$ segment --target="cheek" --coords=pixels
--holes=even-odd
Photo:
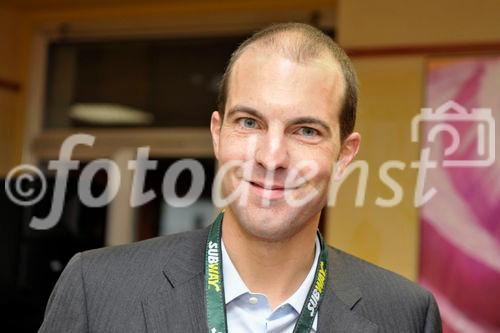
[[[332,170],[333,166],[330,160],[320,160],[316,162],[318,166],[317,171],[315,178],[318,182],[323,182],[328,183],[329,180],[332,174]]]
[[[328,184],[332,173],[332,164],[330,160],[324,159],[315,159],[313,160],[303,160],[299,161],[295,167],[296,171],[299,176],[298,178],[315,187],[321,186],[324,184]]]
[[[245,141],[238,137],[233,136],[229,136],[221,136],[219,151],[219,162],[224,163],[228,162],[232,160],[238,160],[242,161],[245,160],[246,152],[244,147],[246,147]]]
[[[246,172],[251,166],[250,160],[248,159],[247,144],[246,140],[240,137],[229,136],[221,137],[221,142],[219,150],[218,159],[219,167],[221,167],[218,172],[222,172],[222,169],[224,170],[222,180],[225,187],[232,187],[236,186],[235,181],[239,182],[240,178],[245,177]],[[221,168],[225,165],[227,168]]]
[[[336,160],[335,159],[336,153],[334,149],[318,148],[320,149],[308,149],[306,152],[302,149],[295,152],[295,161],[294,165],[298,170],[299,175],[308,179],[312,182],[327,181],[333,173]]]
[[[219,162],[222,164],[229,162],[233,160],[240,160],[238,151],[234,149],[230,146],[226,146],[225,148],[223,145],[219,151]]]

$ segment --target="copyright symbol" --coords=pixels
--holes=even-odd
[[[12,169],[7,175],[5,181],[5,191],[10,200],[19,205],[24,206],[29,206],[34,204],[41,200],[46,191],[47,187],[46,179],[40,169],[32,165],[26,164],[22,164]],[[33,184],[39,180],[41,186],[37,195],[35,195],[35,189],[31,186],[23,186],[23,183]]]

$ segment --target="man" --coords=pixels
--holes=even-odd
[[[325,206],[330,181],[339,177],[357,153],[360,143],[360,134],[353,132],[357,100],[356,80],[352,66],[343,51],[319,30],[303,24],[288,23],[272,26],[257,33],[239,47],[230,60],[221,86],[219,111],[212,114],[211,130],[216,158],[225,173],[221,184],[222,198],[229,199],[224,210],[209,229],[158,238],[129,245],[80,253],[72,259],[61,276],[50,298],[41,332],[272,332],[441,332],[439,312],[432,295],[406,279],[325,245],[317,231],[321,209]]]

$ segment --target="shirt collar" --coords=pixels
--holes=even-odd
[[[250,292],[233,264],[225,248],[224,242],[221,239],[222,255],[223,279],[224,287],[225,303],[226,305],[238,297],[242,295]],[[320,252],[320,246],[319,239],[316,235],[315,250],[315,256],[311,268],[306,277],[298,289],[286,300],[281,304],[290,304],[295,309],[297,313],[300,313],[305,302],[310,288],[314,280],[314,277]]]
[[[226,305],[236,298],[246,293],[250,292],[249,290],[241,278],[238,272],[232,262],[226,250],[223,240],[221,240],[222,253],[222,257],[223,279],[224,289],[225,303]]]
[[[313,263],[310,270],[308,274],[300,286],[291,297],[289,297],[283,304],[289,303],[300,315],[300,313],[305,302],[310,288],[314,280],[314,277],[317,265],[320,252],[320,245],[318,237],[316,235],[315,250],[315,255]]]

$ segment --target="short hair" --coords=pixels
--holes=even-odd
[[[269,26],[255,33],[241,44],[232,54],[219,86],[219,91],[217,105],[223,119],[225,107],[229,90],[230,77],[234,66],[236,62],[245,50],[251,45],[257,43],[261,44],[265,47],[269,47],[286,57],[298,63],[303,63],[308,60],[320,57],[326,53],[331,55],[339,64],[345,81],[345,87],[341,109],[339,117],[340,135],[341,142],[353,132],[355,123],[358,97],[357,79],[353,65],[344,50],[328,36],[318,29],[307,24],[291,22],[293,23],[282,23]]]

